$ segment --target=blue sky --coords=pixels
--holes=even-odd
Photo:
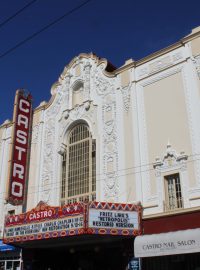
[[[190,33],[191,29],[200,25],[200,0],[181,1],[179,0],[159,1],[109,0],[92,0],[77,11],[68,16],[36,37],[5,56],[0,58],[0,125],[7,119],[12,119],[14,98],[16,89],[20,88],[24,88],[31,92],[34,101],[33,106],[37,107],[42,100],[48,101],[50,97],[50,89],[52,85],[58,78],[64,68],[73,58],[81,53],[87,53],[94,52],[100,57],[106,58],[117,67],[119,67],[124,64],[125,60],[132,58],[136,60],[140,59],[179,40]],[[0,55],[43,27],[85,1],[86,0],[37,0],[30,7],[0,28]],[[0,24],[6,19],[32,0],[0,0]]]

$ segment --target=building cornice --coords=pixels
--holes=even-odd
[[[9,122],[6,121],[0,125],[0,129],[8,128],[12,126],[13,125],[13,121],[11,120],[9,120]]]
[[[169,217],[167,216],[181,215],[191,213],[198,212],[200,211],[200,207],[191,207],[193,208],[179,209],[178,209],[174,211],[158,213],[149,215],[143,216],[143,220],[146,220],[156,218]]]
[[[186,43],[190,42],[195,39],[200,37],[200,31],[193,33],[181,39],[177,42],[173,44],[155,52],[137,61],[133,61],[131,64],[130,62],[127,66],[126,64],[120,67],[112,73],[118,74],[127,70],[131,68],[135,68],[141,66],[141,65],[151,61],[172,51],[176,49],[178,49],[185,46]]]

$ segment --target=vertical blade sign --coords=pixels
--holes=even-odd
[[[17,90],[15,98],[15,104],[13,120],[14,122],[12,138],[13,145],[12,148],[12,153],[11,166],[9,186],[9,195],[8,202],[14,205],[19,205],[23,204],[24,200],[25,187],[27,179],[29,152],[30,130],[31,126],[32,114],[32,99],[31,95],[25,95],[24,90]]]

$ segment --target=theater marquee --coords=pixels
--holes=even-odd
[[[83,223],[84,215],[84,204],[78,203],[71,205],[67,205],[63,207],[51,207],[41,202],[36,208],[29,212],[19,215],[7,216],[5,221],[4,242],[21,242],[25,241],[51,238],[62,237],[69,235],[73,235],[82,234],[84,225]]]
[[[4,243],[13,243],[44,239],[61,237],[84,234],[100,234],[102,235],[106,234],[113,235],[141,235],[141,229],[140,225],[141,221],[141,206],[130,204],[120,204],[96,202],[84,203],[76,203],[59,207],[51,207],[41,201],[36,208],[24,214],[11,216],[7,216],[5,221],[4,238]]]

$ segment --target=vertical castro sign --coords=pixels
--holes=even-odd
[[[23,90],[17,90],[15,98],[15,103],[13,120],[14,124],[13,126],[12,143],[12,150],[11,167],[9,179],[9,195],[8,200],[10,204],[17,205],[23,204],[27,174],[28,173],[29,151],[30,132],[32,121],[32,98],[30,94],[26,95]]]

